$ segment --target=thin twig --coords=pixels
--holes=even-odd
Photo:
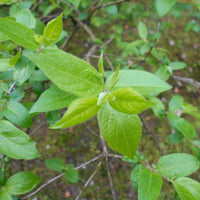
[[[8,95],[11,93],[14,88],[16,84],[17,83],[13,82],[8,91],[7,94]]]
[[[79,200],[79,199],[85,188],[87,188],[87,187],[92,179],[100,168],[100,167],[102,163],[102,161],[100,161],[95,170],[88,179],[84,185],[83,188],[79,193],[75,199],[75,200]]]
[[[40,186],[40,187],[30,194],[23,198],[21,199],[27,199],[35,195],[36,194],[42,189],[53,182],[64,176],[64,173],[61,174],[48,180],[47,182]],[[94,158],[90,160],[85,163],[81,164],[81,165],[76,167],[75,170],[77,170],[86,166],[99,159],[104,155],[102,154],[99,155]]]
[[[172,76],[173,79],[183,82],[188,83],[194,86],[199,89],[200,89],[200,82],[197,81],[193,79],[189,78],[176,76]]]
[[[46,124],[46,121],[43,121],[40,125],[35,128],[29,135],[30,137],[32,135],[39,130],[42,126]]]
[[[4,155],[5,154],[1,153],[1,157],[0,168],[1,169],[3,165]]]
[[[112,199],[115,200],[116,200],[116,196],[114,188],[111,174],[109,165],[108,156],[109,155],[107,150],[105,140],[102,135],[100,131],[100,137],[102,145],[103,151],[105,157],[106,165],[107,173],[109,181],[110,189],[111,187]]]

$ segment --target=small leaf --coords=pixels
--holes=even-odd
[[[1,58],[0,61],[0,72],[5,71],[6,71],[13,68],[15,66],[10,65],[9,62],[10,59],[8,58]]]
[[[187,66],[186,63],[182,62],[172,62],[172,64],[171,62],[169,66],[173,69],[171,70],[179,70],[185,68]]]
[[[173,181],[172,182],[175,188],[175,189],[179,196],[181,200],[199,200],[200,198],[200,183],[190,178],[186,177],[181,177]]]
[[[114,101],[110,101],[109,104],[115,109],[120,112],[126,113],[129,114],[138,114],[144,110],[154,105],[156,103],[149,101],[148,101],[141,96],[137,91],[132,88],[119,88],[121,89],[114,90],[112,94],[115,96],[115,100]]]
[[[32,29],[34,29],[36,25],[36,21],[31,11],[27,9],[19,9],[16,14],[15,16],[16,20],[16,22],[17,22],[26,26]]]
[[[73,164],[69,164],[69,166],[68,164],[65,172],[65,178],[72,183],[77,183],[79,179],[77,171],[75,169]]]
[[[141,21],[140,21],[137,28],[138,30],[139,35],[141,39],[146,40],[147,40],[148,32],[146,25]]]
[[[0,120],[0,128],[1,126],[0,133],[0,152],[1,152],[10,157],[14,159],[32,159],[36,158],[40,156],[35,146],[34,142],[32,142],[29,136],[25,133],[17,128],[9,122],[4,120]]]
[[[10,65],[15,65],[18,61],[21,56],[21,49],[20,49],[15,56],[12,57],[9,62]]]
[[[63,27],[62,16],[63,18],[63,13],[61,13],[58,17],[49,22],[45,28],[44,31],[43,35],[47,38],[52,42],[56,42],[59,38],[62,32]]]
[[[155,6],[159,17],[161,18],[167,14],[172,8],[176,2],[176,0],[155,0]]]
[[[138,182],[139,176],[143,169],[144,171],[145,167],[143,165],[139,164],[135,166],[131,173],[131,177],[129,178],[131,178],[131,182],[133,187],[137,192],[138,190]]]
[[[13,100],[9,100],[9,101],[4,108],[3,111],[4,116],[9,120],[17,125],[22,127],[25,128],[30,127],[30,126],[32,123],[31,118],[27,110],[22,104],[18,102]]]
[[[163,182],[161,176],[150,171],[151,170],[145,169],[140,173],[138,183],[138,199],[141,200],[157,200],[159,196],[162,186]]]
[[[30,191],[36,187],[40,181],[40,178],[36,175],[30,172],[20,172],[10,177],[7,182],[5,188],[6,186],[6,190],[11,194],[16,195],[24,194]]]
[[[169,105],[169,110],[174,111],[176,111],[182,107],[183,103],[183,97],[179,95],[174,95],[176,96],[172,96],[174,97],[170,100]]]
[[[112,89],[114,87],[118,80],[119,74],[120,65],[119,65],[113,75],[111,79],[109,88]]]
[[[141,138],[142,129],[141,128],[141,123],[140,118],[136,115],[132,115],[126,114],[119,112],[114,109],[108,104],[103,104],[101,108],[98,113],[98,119],[101,132],[106,141],[112,149],[117,151],[121,153],[122,155],[127,156],[132,159],[133,159],[139,143]]]
[[[62,119],[52,126],[50,127],[54,129],[63,128],[67,128],[81,123],[89,119],[95,115],[97,113],[101,106],[96,104],[98,99],[97,97],[89,97],[87,98],[81,98],[74,101],[72,103],[64,115]]]
[[[163,176],[170,178],[175,178],[180,177],[187,176],[193,173],[199,168],[200,164],[200,163],[197,158],[192,155],[184,153],[174,153],[164,156],[163,156],[158,160],[157,167],[157,171]]]
[[[102,75],[104,78],[104,72],[103,59],[103,52],[102,52],[100,57],[98,65],[99,71]]]
[[[187,139],[191,140],[195,137],[196,133],[196,132],[195,128],[191,125],[191,123],[184,119],[179,117],[179,116],[173,113],[169,113],[168,115],[167,113],[167,117],[173,129],[180,131]]]
[[[33,50],[38,48],[39,46],[39,44],[35,41],[34,37],[35,33],[32,30],[25,26],[10,19],[4,18],[0,18],[0,31],[3,33],[16,43],[28,49],[33,49]]]
[[[61,170],[65,169],[66,165],[62,160],[55,158],[51,158],[53,159],[49,159],[45,161],[45,165],[50,169],[56,171],[63,171]]]
[[[52,85],[52,86],[41,94],[39,98],[35,103],[32,108],[31,107],[30,113],[41,112],[47,112],[55,110],[58,110],[62,108],[67,107],[69,106],[71,102],[78,98],[77,96],[63,91],[56,86],[57,85]]]

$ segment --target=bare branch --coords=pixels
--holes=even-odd
[[[53,182],[64,176],[64,173],[61,174],[48,180],[47,182],[40,186],[40,187],[30,194],[23,198],[21,199],[27,199],[33,196],[39,192],[39,191]],[[99,155],[94,158],[90,160],[85,163],[81,164],[81,165],[76,167],[75,170],[77,170],[86,166],[95,161],[99,159],[104,155],[102,154]]]
[[[79,200],[80,197],[84,190],[89,184],[92,179],[95,175],[99,169],[102,163],[102,161],[100,161],[95,170],[91,175],[84,185],[83,188],[79,193],[75,199],[75,200]]]

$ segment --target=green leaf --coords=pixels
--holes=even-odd
[[[1,58],[0,61],[0,72],[5,71],[6,71],[13,68],[15,66],[10,65],[9,62],[10,59],[8,58]]]
[[[13,100],[9,100],[9,101],[4,108],[3,111],[4,116],[9,120],[17,125],[22,127],[25,128],[30,127],[30,126],[32,123],[31,118],[27,110],[22,104],[18,102]]]
[[[65,178],[72,183],[77,183],[79,179],[77,171],[75,169],[73,164],[69,164],[69,166],[68,164],[65,172]]]
[[[170,75],[170,74],[167,67],[165,66],[161,66],[155,73],[156,76],[162,80],[166,81],[167,80],[169,79]]]
[[[175,132],[170,134],[170,137],[169,135],[168,139],[171,144],[175,144],[180,142],[184,137],[183,134],[178,131]]]
[[[0,42],[3,42],[9,40],[9,38],[4,34],[0,31]]]
[[[151,107],[151,108],[156,116],[159,117],[163,117],[165,114],[165,106],[162,101],[158,98],[154,97],[155,98],[151,98],[150,100],[156,103],[156,104]]]
[[[193,173],[199,168],[200,164],[200,163],[197,158],[192,155],[184,153],[174,153],[164,156],[163,156],[158,160],[157,167],[157,171],[163,176],[170,178],[175,178],[180,177],[187,176]]]
[[[131,178],[131,182],[133,187],[137,192],[138,190],[138,182],[139,176],[143,169],[144,171],[145,167],[143,165],[139,164],[135,166],[131,173],[131,177],[129,178]]]
[[[4,120],[1,120],[0,123],[0,128],[1,126],[0,133],[0,152],[1,152],[10,157],[14,159],[32,159],[36,158],[40,156],[35,146],[34,142],[32,142],[27,134],[17,128],[9,122]]]
[[[148,101],[141,96],[137,91],[132,88],[120,88],[116,90],[114,90],[112,94],[115,96],[115,100],[114,101],[110,101],[109,104],[117,111],[129,114],[138,114],[144,110],[154,105],[156,103],[149,101]]]
[[[138,183],[138,199],[141,200],[157,200],[159,196],[162,186],[163,182],[161,176],[150,171],[151,170],[145,169],[140,173]]]
[[[111,79],[109,85],[110,83],[110,87],[108,88],[112,89],[115,85],[117,83],[119,76],[119,72],[120,66],[119,64]]]
[[[34,65],[31,61],[26,58],[27,57],[22,56],[19,60],[15,66],[13,74],[14,81],[15,81],[17,85],[21,85],[27,80],[28,80],[32,73],[33,73],[34,69]]]
[[[145,97],[155,96],[164,91],[171,89],[171,86],[165,82],[156,77],[154,74],[148,72],[137,70],[120,70],[119,73],[119,78],[116,84],[113,88],[113,90],[116,89],[123,87],[130,87],[134,89]],[[106,82],[106,86],[108,89],[111,82],[112,77],[114,77],[112,73],[108,78]]]
[[[53,110],[55,111],[51,111],[47,113],[46,114],[46,118],[49,125],[52,125],[59,121],[61,118],[61,116],[59,110]]]
[[[76,98],[77,100],[77,96],[63,91],[58,88],[57,86],[53,85],[52,86],[41,94],[39,98],[35,103],[32,108],[31,107],[30,113],[39,112],[47,112],[55,110],[58,110],[65,107],[68,107],[72,101],[73,102]]]
[[[10,19],[4,18],[0,18],[0,31],[10,38],[11,40],[20,45],[28,49],[33,49],[33,50],[38,48],[39,46],[37,42],[35,41],[34,37],[35,33],[32,30],[25,26]]]
[[[36,21],[33,15],[30,10],[26,9],[19,9],[16,14],[15,16],[16,22],[17,22],[26,26],[30,28],[30,29],[34,29],[36,25]]]
[[[103,60],[103,52],[100,57],[98,65],[99,71],[102,75],[104,78],[104,73]]]
[[[11,65],[15,65],[17,63],[21,56],[21,49],[20,49],[15,56],[13,56],[9,61],[10,66]]]
[[[190,143],[190,147],[194,155],[200,160],[200,141],[198,140],[193,140],[191,144]]]
[[[72,103],[64,115],[62,119],[52,126],[50,127],[54,129],[63,128],[67,128],[81,123],[89,119],[95,115],[97,113],[101,106],[96,104],[98,99],[97,97],[89,97],[87,98],[81,98],[74,101]]]
[[[161,18],[167,14],[172,8],[176,2],[176,0],[155,0],[155,6],[159,17]]]
[[[5,186],[7,190],[10,194],[17,195],[26,193],[30,191],[36,187],[40,181],[40,178],[36,175],[30,172],[20,172],[16,174],[15,174],[9,178]]]
[[[62,16],[63,18],[63,13],[61,13],[58,17],[50,21],[45,28],[44,31],[43,35],[47,38],[52,42],[54,42],[58,40],[62,32],[63,27]]]
[[[103,9],[106,10],[107,13],[111,15],[117,15],[118,11],[118,9],[116,5],[110,5],[112,6],[107,6]]]
[[[171,70],[179,70],[185,68],[187,66],[186,63],[182,62],[172,62],[172,64],[171,62],[169,66],[173,69]]]
[[[66,165],[62,160],[55,158],[51,158],[53,159],[49,159],[45,161],[45,165],[50,169],[56,171],[63,171],[61,170],[65,169]]]
[[[101,75],[89,64],[85,61],[63,51],[58,49],[52,48],[47,48],[39,54],[35,54],[26,52],[25,56],[31,60],[40,67],[48,78],[55,83],[58,87],[67,92],[73,93],[79,96],[87,97],[90,96],[97,96],[103,89],[103,84]]]
[[[195,5],[196,5],[199,10],[200,10],[200,0],[192,0]]]
[[[146,25],[141,21],[140,21],[137,28],[138,30],[139,35],[141,39],[146,40],[147,40],[148,32]]]
[[[1,188],[0,191],[0,200],[12,200],[12,197],[11,196],[6,189],[2,188],[4,189]]]
[[[140,118],[136,115],[131,115],[122,113],[115,110],[108,104],[104,104],[101,108],[98,113],[98,119],[101,132],[103,136],[111,148],[121,153],[122,155],[127,156],[132,159],[134,156],[141,138],[141,135],[142,131]]]
[[[195,128],[191,125],[191,123],[184,119],[179,117],[179,116],[173,113],[169,113],[167,116],[168,119],[173,129],[180,131],[187,139],[191,140],[196,136],[196,132]]]
[[[169,110],[173,111],[177,111],[177,110],[181,109],[181,108],[183,104],[183,97],[179,95],[174,95],[176,96],[172,96],[174,97],[170,100],[169,105]]]
[[[181,200],[199,200],[200,198],[200,183],[190,178],[186,177],[181,177],[177,179],[173,181],[172,180],[173,185]]]

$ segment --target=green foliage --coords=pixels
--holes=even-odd
[[[147,40],[148,32],[146,25],[142,22],[140,21],[137,28],[138,28],[138,31],[140,38],[146,41]]]
[[[36,158],[40,156],[36,148],[34,143],[32,142],[27,134],[17,128],[9,122],[4,120],[1,120],[0,123],[1,127],[0,132],[0,139],[1,137],[0,144],[0,152],[1,152],[10,157],[16,159],[32,159]]]
[[[158,160],[157,167],[157,171],[163,176],[170,178],[175,178],[180,177],[187,176],[193,173],[200,167],[200,163],[197,158],[189,154],[181,153],[176,153],[164,156],[163,156]]]
[[[39,45],[37,43],[34,38],[35,33],[30,29],[24,25],[21,24],[14,21],[10,19],[2,18],[0,18],[0,31],[8,37],[13,41],[18,44],[28,49],[37,49]],[[13,31],[14,30],[16,31]]]
[[[139,176],[138,185],[138,196],[139,200],[154,200],[158,199],[162,186],[163,182],[161,176],[157,174],[155,174],[149,170],[147,169],[143,169]]]
[[[103,136],[112,149],[113,149],[119,152],[123,155],[127,156],[132,159],[134,156],[141,138],[141,131],[142,133],[140,118],[136,115],[130,115],[119,112],[112,108],[109,104],[104,104],[101,108],[98,113],[98,117],[100,129]]]
[[[55,158],[51,158],[53,159],[49,159],[45,161],[45,165],[50,169],[56,171],[63,171],[61,170],[65,169],[65,164],[62,160]]]

